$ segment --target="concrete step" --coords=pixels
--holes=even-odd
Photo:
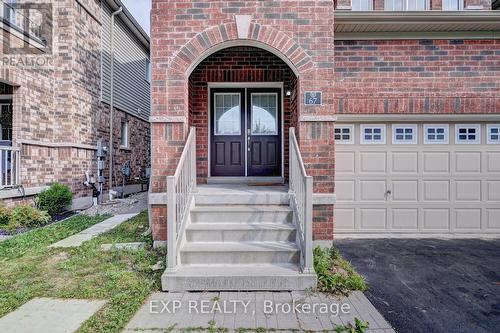
[[[247,205],[213,206],[196,206],[191,211],[191,219],[192,223],[206,223],[210,222],[219,223],[255,223],[262,222],[285,223],[292,223],[293,213],[289,206],[273,205]]]
[[[304,274],[300,273],[298,266],[289,264],[280,265],[264,264],[258,265],[254,264],[252,265],[187,265],[181,266],[175,273],[169,273],[165,272],[162,276],[162,289],[165,291],[180,292],[185,291],[286,291],[303,290],[316,287],[316,278],[315,274]]]
[[[285,186],[251,186],[242,184],[240,185],[205,185],[199,186],[198,191],[195,195],[195,201],[196,205],[282,205],[289,205],[289,199],[288,188]]]
[[[294,242],[296,235],[296,229],[292,224],[278,223],[195,223],[189,225],[186,230],[186,238],[188,242],[252,242],[256,241],[265,242]]]
[[[206,264],[281,264],[298,263],[300,259],[300,251],[295,243],[287,242],[192,242],[194,243],[187,242],[180,251],[181,265]]]

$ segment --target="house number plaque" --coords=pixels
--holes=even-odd
[[[308,91],[306,92],[305,93],[305,105],[321,105],[322,103],[322,92],[316,91]]]

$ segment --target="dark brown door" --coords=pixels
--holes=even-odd
[[[247,160],[247,176],[281,176],[281,125],[282,121],[281,116],[281,89],[247,89],[247,141],[248,145]]]
[[[211,162],[211,176],[227,176],[238,177],[245,176],[245,89],[211,89],[210,94],[211,105],[210,106],[210,115],[211,123],[210,127],[211,145]]]

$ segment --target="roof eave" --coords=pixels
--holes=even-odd
[[[120,17],[127,26],[141,42],[149,51],[150,49],[150,38],[148,34],[144,30],[137,21],[120,0],[106,0],[111,9],[115,11],[122,7],[123,7],[123,11],[119,15]]]

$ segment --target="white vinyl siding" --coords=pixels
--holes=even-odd
[[[145,79],[147,74],[147,63],[150,57],[148,49],[144,46],[119,17],[115,17],[115,50],[114,105],[119,109],[137,117],[148,120],[150,113],[150,83]],[[111,75],[110,52],[110,39],[111,9],[106,2],[102,2],[102,24],[101,37],[102,78],[101,97],[103,102],[110,104],[110,82]]]

